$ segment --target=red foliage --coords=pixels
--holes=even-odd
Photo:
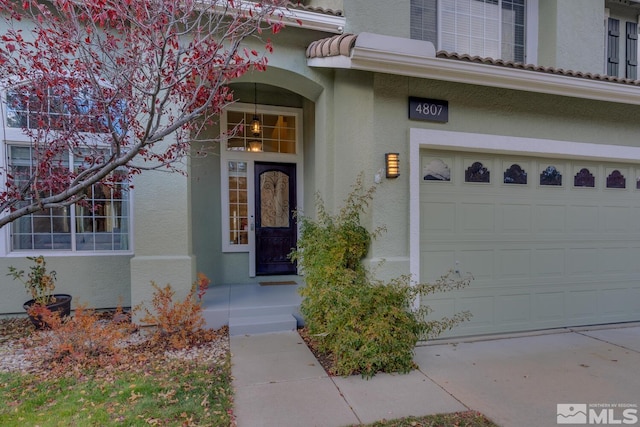
[[[224,106],[233,100],[227,84],[250,70],[264,70],[267,64],[266,53],[272,51],[271,41],[264,41],[264,52],[244,47],[242,42],[248,37],[258,37],[265,28],[275,33],[284,27],[276,8],[286,3],[282,0],[267,0],[257,3],[221,0],[206,2],[163,0],[53,0],[49,2],[26,0],[19,2],[0,0],[0,11],[6,30],[0,36],[0,75],[5,77],[5,88],[21,84],[12,93],[12,106],[20,126],[33,142],[33,168],[17,177],[14,170],[0,170],[7,180],[6,188],[0,190],[0,212],[0,227],[20,217],[43,209],[76,203],[84,198],[85,190],[97,183],[111,184],[116,170],[125,170],[126,177],[148,169],[181,170],[177,162],[188,152],[189,144],[203,127],[211,124]],[[71,171],[62,160],[70,151],[85,160],[83,167]],[[165,139],[171,136],[171,142],[160,144]],[[30,21],[28,27],[17,21]]]
[[[208,340],[208,336],[214,332],[204,327],[206,323],[202,313],[202,299],[211,281],[203,273],[198,273],[197,279],[183,300],[176,300],[175,291],[169,283],[162,288],[155,283],[150,282],[154,290],[150,308],[143,304],[136,306],[134,312],[142,313],[141,323],[154,326],[154,331],[150,336],[151,343],[157,345],[164,345],[174,349],[181,349]]]

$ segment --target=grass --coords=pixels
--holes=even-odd
[[[99,368],[74,369],[70,366],[60,374],[52,375],[39,369],[29,373],[0,373],[0,427],[37,426],[41,427],[66,426],[78,427],[93,426],[235,426],[233,411],[233,391],[231,385],[231,367],[229,354],[215,362],[200,359],[168,358],[156,348],[145,346],[133,347],[137,350],[125,358],[126,362]],[[378,421],[366,427],[498,427],[479,412],[466,412]],[[18,340],[30,340],[33,328],[20,320],[3,318],[0,322],[0,344]],[[219,331],[220,335],[226,340],[226,331]]]
[[[204,425],[227,426],[231,424],[231,411],[232,397],[229,362],[219,366],[200,366],[190,363],[173,363],[168,366],[159,364],[142,372],[117,372],[101,377],[94,376],[47,379],[43,381],[30,374],[0,374],[1,399],[4,403],[0,408],[0,426],[86,426],[123,425],[131,426],[166,425]]]
[[[68,365],[58,366],[50,372],[38,368],[26,373],[20,372],[0,373],[0,426],[23,426],[109,426],[113,425],[132,426],[234,426],[232,406],[231,368],[228,351],[215,361],[204,358],[168,358],[163,348],[141,345],[136,346],[117,363],[97,368],[79,368]],[[14,320],[0,320],[0,328],[4,337],[0,343],[7,341],[9,337],[27,342],[33,339],[28,329]],[[220,331],[216,339],[227,339],[225,331]]]
[[[473,411],[462,412],[445,414],[440,414],[421,417],[410,417],[393,420],[384,420],[369,424],[363,427],[499,427],[480,413]]]

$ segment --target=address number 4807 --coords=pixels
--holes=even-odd
[[[442,112],[443,108],[443,105],[432,104],[428,103],[418,103],[415,108],[416,112],[423,115],[439,116]]]

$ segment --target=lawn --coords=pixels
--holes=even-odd
[[[36,333],[26,319],[0,319],[0,402],[0,425],[4,427],[15,426],[166,426],[235,426],[227,328],[205,334],[198,344],[179,350],[171,350],[161,345],[153,345],[144,339],[139,331],[127,331],[138,340],[130,341],[116,360],[98,367],[64,363],[52,360],[45,364],[38,362],[45,350],[42,346],[42,333]],[[468,412],[378,421],[368,427],[497,427],[492,422],[477,412]],[[22,359],[25,354],[36,360],[26,365],[22,371],[2,372],[8,366],[7,359]]]
[[[116,362],[100,367],[59,366],[53,362],[50,370],[37,364],[28,368],[28,372],[0,372],[0,426],[100,426],[113,425],[136,426],[233,426],[232,395],[228,341],[226,329],[210,335],[210,340],[192,348],[169,352],[166,348],[139,343],[129,346],[129,350],[122,353]],[[7,342],[22,339],[26,345],[33,337],[27,323],[5,319],[0,321],[0,357],[7,358]],[[39,347],[24,349],[27,355],[40,351]]]

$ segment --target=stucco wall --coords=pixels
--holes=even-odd
[[[601,74],[604,70],[604,5],[602,0],[539,0],[539,16],[538,63],[541,65]]]
[[[347,23],[345,28],[345,32],[352,33],[358,33],[366,31],[381,34],[393,36],[409,38],[410,30],[409,26],[410,20],[410,4],[409,0],[344,0],[344,13],[347,18]]]
[[[376,193],[369,225],[386,226],[387,232],[373,242],[369,256],[371,265],[375,266],[382,258],[388,261],[376,271],[382,278],[408,272],[408,218],[409,212],[408,183],[408,132],[410,128],[429,128],[442,130],[516,136],[606,144],[640,146],[637,136],[640,131],[640,126],[634,118],[640,113],[640,107],[541,94],[380,74],[369,75],[365,73],[344,71],[336,74],[336,111],[335,132],[339,139],[348,140],[348,146],[338,145],[336,152],[336,191],[332,198],[337,203],[343,199],[355,174],[363,170],[371,184],[375,173],[383,164],[385,152],[400,152],[401,176],[393,180],[383,179]],[[408,120],[408,95],[449,101],[449,122],[445,124]]]
[[[48,270],[55,270],[58,278],[56,292],[72,294],[74,306],[79,302],[85,303],[91,308],[110,308],[115,307],[120,303],[126,307],[131,305],[129,264],[130,256],[68,256],[64,257],[52,255],[46,257]],[[0,301],[0,313],[15,313],[24,314],[22,304],[31,298],[26,292],[23,284],[5,275],[8,271],[8,266],[12,265],[27,272],[31,262],[20,256],[0,259],[0,290],[2,297]]]

